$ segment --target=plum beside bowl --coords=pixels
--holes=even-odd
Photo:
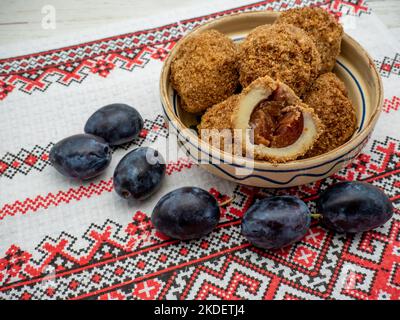
[[[206,142],[201,140],[194,131],[187,130],[198,123],[198,117],[185,112],[179,105],[179,98],[170,83],[170,69],[171,61],[180,45],[181,41],[173,48],[165,62],[162,71],[160,81],[160,92],[163,109],[166,118],[172,131],[176,133],[183,147],[195,161],[200,163],[203,168],[219,177],[239,183],[258,187],[281,188],[302,185],[330,176],[351,162],[360,152],[367,142],[373,131],[380,114],[383,100],[383,90],[381,78],[375,68],[373,60],[363,48],[351,37],[345,34],[342,43],[342,50],[335,67],[334,72],[345,84],[356,111],[358,128],[351,139],[340,147],[322,155],[311,158],[276,164],[262,161],[255,161],[238,156],[234,156],[211,146]],[[221,18],[203,25],[190,32],[195,33],[210,29],[215,29],[229,36],[235,41],[240,41],[254,28],[260,25],[273,23],[279,14],[275,12],[256,12],[252,13],[243,13]]]

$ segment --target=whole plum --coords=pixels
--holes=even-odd
[[[153,194],[160,186],[165,175],[166,169],[165,161],[159,152],[149,147],[140,147],[125,155],[120,161],[115,170],[113,180],[115,191],[122,197],[127,199],[129,198],[142,200]]]
[[[201,188],[193,187],[184,187],[172,191],[165,195],[159,200],[154,209],[151,217],[154,227],[162,233],[172,238],[181,240],[196,239],[204,236],[211,232],[216,226],[220,217],[220,211],[216,199],[209,193]]]
[[[91,115],[87,121],[84,128],[85,133],[87,133],[102,137],[104,139],[111,145],[120,145],[131,141],[136,138],[142,129],[144,124],[143,120],[139,112],[134,108],[125,104],[111,104],[101,108]]]
[[[305,203],[297,197],[289,196],[272,196],[256,201],[248,210],[245,214],[242,221],[242,234],[255,246],[265,249],[275,249],[287,246],[302,239],[308,231],[310,225],[311,217],[310,211]]]
[[[104,139],[90,134],[77,134],[64,139],[55,144],[52,148],[49,155],[49,160],[55,169],[65,176],[84,180],[92,178],[102,173],[107,168],[111,161],[112,157],[111,149]]]
[[[317,202],[317,210],[322,216],[321,222],[327,227],[335,231],[345,233],[351,233],[364,232],[379,227],[388,221],[393,216],[393,205],[384,192],[378,188],[368,183],[352,181],[347,181],[338,183],[329,187],[322,193]]]

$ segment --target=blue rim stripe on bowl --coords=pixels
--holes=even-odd
[[[293,181],[299,177],[322,177],[328,175],[338,164],[349,161],[354,157],[349,157],[347,158],[343,158],[332,165],[329,169],[324,172],[319,174],[303,173],[298,174],[292,177],[286,181],[280,181],[269,178],[264,176],[256,175],[251,174],[241,178],[233,175],[228,172],[219,166],[213,163],[208,163],[220,171],[225,175],[235,180],[244,181],[251,178],[255,178],[264,181],[270,182],[279,185],[285,185]],[[190,157],[196,161],[197,160],[185,146],[182,147],[188,152]],[[363,143],[369,138],[367,137],[361,142]],[[186,138],[185,141],[189,142]],[[253,170],[256,171],[256,169]],[[297,170],[300,171],[302,170]]]
[[[297,178],[300,177],[322,177],[327,175],[339,164],[348,161],[349,161],[354,157],[352,157],[348,158],[342,159],[336,162],[326,171],[320,174],[304,173],[297,174],[291,177],[289,180],[285,181],[278,181],[264,176],[256,175],[248,175],[244,177],[239,177],[232,175],[231,174],[220,167],[214,164],[210,164],[212,165],[226,175],[230,177],[235,180],[243,181],[251,178],[255,178],[260,179],[260,180],[270,182],[279,185],[285,185],[292,182],[293,181]]]
[[[166,107],[161,103],[163,108],[164,114],[167,118],[170,124],[172,124],[178,135],[178,139],[180,137],[202,153],[207,155],[209,158],[217,160],[226,165],[242,168],[249,169],[260,172],[272,172],[276,173],[291,172],[297,172],[309,169],[317,168],[333,162],[341,158],[346,155],[339,156],[335,158],[324,163],[309,167],[305,167],[300,169],[293,169],[281,170],[283,169],[275,170],[268,169],[248,168],[248,167],[232,163],[228,163],[221,159],[217,158],[201,149],[198,145],[194,144],[190,139],[182,135],[181,131],[179,130],[171,120],[164,108]],[[361,146],[363,144],[369,139],[369,135],[363,139],[359,144],[347,152],[350,153]],[[340,162],[339,160],[333,167]],[[174,100],[176,99],[176,95],[174,95]],[[185,148],[186,151],[190,151],[188,150]],[[175,100],[174,103],[175,105]]]
[[[364,124],[365,118],[366,109],[365,98],[364,93],[360,84],[359,83],[359,82],[352,72],[341,62],[338,60],[335,61],[349,74],[356,84],[358,89],[359,90],[362,101],[362,113],[360,125],[357,132],[358,134],[362,129]]]

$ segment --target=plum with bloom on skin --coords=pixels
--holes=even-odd
[[[143,120],[139,112],[134,108],[125,104],[111,104],[101,108],[92,114],[86,123],[84,130],[87,133],[99,136],[106,140],[111,145],[120,145],[131,141],[137,137],[142,129],[144,124]]]
[[[113,180],[115,191],[122,197],[127,199],[129,198],[142,200],[150,196],[158,190],[165,175],[166,169],[165,161],[158,151],[148,147],[140,147],[125,155],[120,161],[115,170]]]
[[[89,179],[101,174],[108,166],[110,164],[112,156],[111,149],[104,139],[90,134],[77,134],[64,139],[55,144],[52,148],[49,155],[49,160],[56,170],[65,176],[84,180]]]
[[[393,216],[393,207],[392,203],[383,191],[376,187],[368,183],[353,181],[341,182],[329,187],[322,193],[317,202],[317,210],[322,216],[321,222],[327,227],[337,232],[352,233],[363,232],[377,228],[387,222]]]
[[[259,200],[251,206],[245,214],[242,221],[242,234],[254,245],[260,248],[267,249],[276,249],[287,246],[302,239],[308,231],[311,220],[311,214],[306,204],[298,198],[293,196],[275,196]]]
[[[184,240],[201,238],[211,232],[217,226],[220,216],[220,212],[218,204],[215,198],[209,193],[201,188],[193,187],[184,187],[172,191],[162,197],[154,208],[151,219],[155,228],[162,233],[172,238]]]

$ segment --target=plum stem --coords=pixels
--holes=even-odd
[[[231,204],[234,199],[234,197],[229,197],[228,199],[218,204],[220,205],[217,206],[222,207],[226,206],[230,204]]]
[[[318,213],[312,213],[311,216],[311,218],[315,219],[319,219],[322,218],[322,214]]]

